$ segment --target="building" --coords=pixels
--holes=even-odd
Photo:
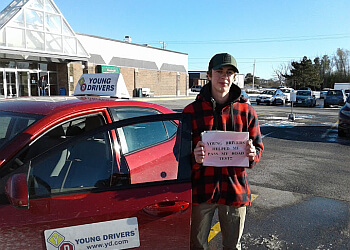
[[[208,81],[207,72],[205,71],[189,71],[189,87],[195,86],[197,85],[204,86]]]
[[[56,5],[53,0],[38,1],[34,0],[13,0],[0,14],[0,97],[36,96],[41,94],[40,86],[45,86],[43,94],[48,95],[71,95],[79,78],[84,73],[110,73],[117,72],[123,74],[130,96],[135,96],[140,88],[149,88],[156,95],[186,95],[188,87],[188,54],[177,52],[131,43],[131,37],[125,36],[124,41],[105,38],[85,34],[75,33]]]
[[[202,86],[206,84],[209,80],[208,79],[207,72],[205,71],[189,71],[189,87],[195,86],[196,85],[200,85]],[[234,83],[243,89],[244,87],[244,83],[245,75],[243,74],[238,73],[235,78]]]

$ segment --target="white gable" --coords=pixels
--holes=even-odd
[[[69,25],[58,8],[52,0],[13,0],[0,14],[0,53],[37,55],[43,57],[50,57],[62,59],[79,60],[86,60],[89,55],[76,36],[75,33]]]

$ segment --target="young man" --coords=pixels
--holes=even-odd
[[[230,54],[222,53],[213,56],[209,62],[208,73],[209,83],[204,86],[194,102],[188,105],[182,112],[192,114],[192,137],[194,149],[193,153],[192,176],[193,203],[192,210],[191,235],[191,249],[208,249],[208,237],[210,232],[212,219],[217,208],[222,234],[223,249],[241,249],[240,241],[243,231],[246,212],[246,206],[251,206],[251,192],[248,183],[245,168],[235,166],[235,162],[232,162],[232,166],[226,167],[202,166],[205,155],[205,146],[201,139],[201,132],[215,130],[245,132],[249,132],[249,139],[246,150],[246,154],[249,159],[249,168],[253,167],[259,160],[264,147],[262,141],[258,120],[255,110],[241,98],[241,89],[233,83],[235,76],[238,72],[236,60]]]

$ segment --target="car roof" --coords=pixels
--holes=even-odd
[[[54,97],[24,97],[5,99],[0,101],[0,110],[20,113],[24,113],[42,115],[47,115],[61,111],[66,110],[83,110],[113,106],[141,106],[145,107],[154,108],[163,111],[169,111],[169,109],[156,104],[134,100],[111,98],[107,97],[85,96],[70,97],[64,96],[58,96]]]

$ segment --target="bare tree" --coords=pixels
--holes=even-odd
[[[346,78],[350,73],[349,71],[350,67],[349,60],[350,55],[350,51],[338,48],[336,54],[333,58],[333,63],[335,67],[336,71],[337,74],[342,77]]]
[[[281,63],[277,69],[273,69],[274,73],[278,79],[280,86],[285,86],[286,84],[286,80],[285,75],[287,75],[290,70],[290,65],[282,64]]]

